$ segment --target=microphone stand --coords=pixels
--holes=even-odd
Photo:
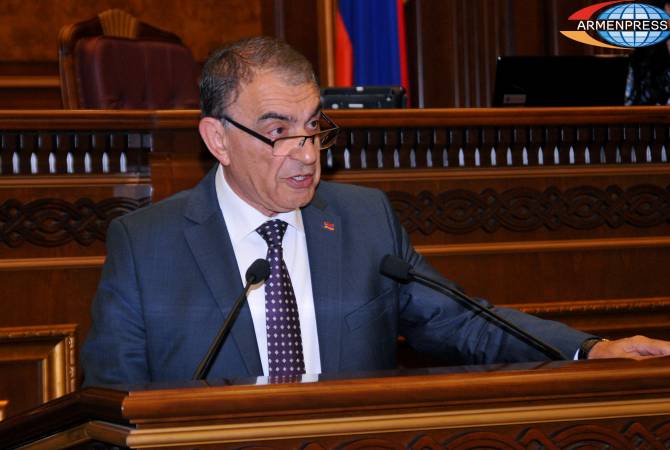
[[[454,295],[467,304],[491,318],[507,327],[512,333],[523,338],[523,340],[544,354],[552,359],[564,360],[568,360],[561,351],[550,345],[542,341],[485,307],[468,296],[439,282],[414,271],[413,269],[409,269],[409,273],[414,279],[423,284],[448,296]]]
[[[211,368],[214,358],[218,353],[222,345],[230,331],[245,300],[248,292],[253,283],[252,279],[246,283],[244,290],[236,300],[222,327],[220,328],[218,333],[211,345],[205,357],[201,362],[195,372],[192,378],[194,380],[204,380],[207,376]]]

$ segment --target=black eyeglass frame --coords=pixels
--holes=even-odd
[[[253,130],[237,122],[226,115],[221,116],[218,120],[224,120],[229,122],[237,128],[254,137],[268,145],[274,150],[276,143],[283,140],[303,138],[298,147],[302,147],[308,139],[311,139],[313,144],[315,138],[319,135],[328,132],[335,132],[332,142],[332,144],[327,147],[320,148],[321,151],[331,147],[335,142],[336,137],[340,129],[322,110],[320,113],[320,117],[324,119],[327,124],[332,127],[325,130],[322,130],[312,135],[299,135],[282,137],[272,140]]]

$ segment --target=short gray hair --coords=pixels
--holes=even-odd
[[[259,36],[240,40],[218,49],[212,53],[204,65],[200,81],[200,95],[201,111],[203,116],[220,118],[224,115],[227,108],[236,101],[242,84],[251,82],[256,72],[260,70],[272,70],[282,74],[288,83],[297,85],[311,83],[318,87],[312,65],[304,56],[285,42],[277,38],[265,36]]]

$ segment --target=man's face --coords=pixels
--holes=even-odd
[[[304,206],[311,201],[320,178],[320,150],[309,140],[301,147],[296,148],[287,156],[273,156],[271,146],[228,123],[223,130],[225,136],[223,157],[218,158],[224,166],[226,180],[232,189],[246,202],[264,214],[270,216]],[[235,121],[273,140],[283,136],[310,135],[318,131],[320,101],[318,88],[312,83],[292,85],[284,81],[281,73],[269,71],[257,72],[250,83],[242,85],[236,102],[228,108],[227,115]]]

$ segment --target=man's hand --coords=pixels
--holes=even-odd
[[[613,358],[624,358],[641,359],[653,357],[670,355],[670,341],[665,341],[652,339],[642,336],[635,336],[631,337],[610,341],[605,340],[599,342],[593,346],[588,354],[588,359]]]

